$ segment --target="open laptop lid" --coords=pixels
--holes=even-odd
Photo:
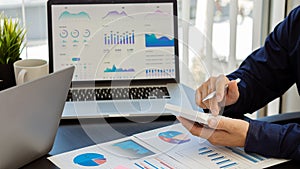
[[[172,82],[179,82],[179,73],[177,15],[177,4],[176,0],[78,0],[49,0],[48,5],[49,53],[49,57],[50,72],[58,70],[71,65],[76,67],[73,79],[73,86],[76,82],[81,83],[95,82],[97,85],[106,84],[111,84],[112,81],[117,82],[122,82],[134,84],[162,84]]]
[[[4,90],[0,92],[0,112],[1,116],[0,121],[0,145],[1,149],[0,154],[0,168],[18,168],[48,153],[52,147],[61,116],[64,106],[66,98],[74,71],[74,67],[69,67],[33,81]]]

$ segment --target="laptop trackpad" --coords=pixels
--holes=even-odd
[[[102,103],[98,103],[100,112],[105,113],[123,113],[136,112],[140,112],[141,110],[141,108],[139,102],[100,102]]]
[[[99,109],[101,113],[119,113],[121,114],[126,113],[124,114],[133,113],[160,113],[164,110],[164,106],[166,102],[167,101],[161,100],[145,100],[141,101],[122,101],[106,102],[102,102],[98,103]]]

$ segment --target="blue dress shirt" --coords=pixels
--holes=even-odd
[[[226,107],[223,115],[233,117],[241,117],[244,113],[253,112],[264,106],[269,102],[285,93],[292,85],[296,83],[298,89],[298,93],[300,93],[300,6],[296,7],[284,21],[277,25],[273,32],[268,36],[263,47],[255,51],[246,58],[238,69],[227,76],[230,79],[241,78],[241,82],[238,84],[240,96],[237,102],[233,105]],[[247,135],[245,146],[245,151],[257,153],[267,156],[281,158],[286,158],[300,160],[300,126],[297,124],[277,125],[259,121],[251,121]]]

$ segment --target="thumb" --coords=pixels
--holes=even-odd
[[[230,118],[218,116],[216,117],[212,116],[208,121],[208,126],[211,128],[217,129],[226,130],[232,126],[232,124],[230,120]]]
[[[233,80],[233,81],[228,82],[228,89],[233,92],[238,92],[238,86],[237,82]]]
[[[240,94],[239,95],[239,91],[238,86],[236,81],[230,81],[228,84],[228,91],[226,96],[225,105],[230,105],[235,103],[238,99]]]

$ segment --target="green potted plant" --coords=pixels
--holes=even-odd
[[[11,18],[9,18],[2,13],[0,15],[0,90],[2,90],[13,86],[16,85],[14,74],[14,72],[13,63],[18,60],[20,60],[20,55],[25,45],[23,43],[26,32],[25,28],[23,28],[20,24],[19,20],[14,20]]]

